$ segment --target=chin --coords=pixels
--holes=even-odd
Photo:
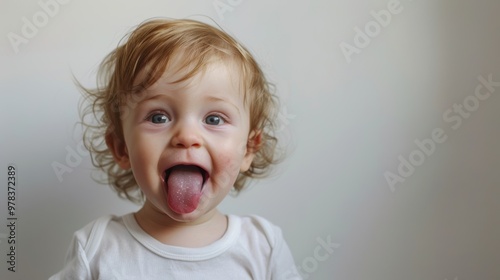
[[[203,209],[202,204],[201,202],[197,209],[189,213],[178,213],[174,211],[167,206],[168,210],[166,212],[167,215],[172,219],[178,222],[195,222],[200,219],[210,216],[214,214],[217,208]]]

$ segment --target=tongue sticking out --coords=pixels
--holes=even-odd
[[[171,209],[175,212],[181,214],[191,213],[193,211],[197,208],[201,197],[201,193],[203,182],[203,177],[200,168],[193,166],[177,166],[172,168],[169,175],[166,179],[167,191],[167,201]]]

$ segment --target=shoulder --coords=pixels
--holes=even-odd
[[[90,262],[94,257],[99,249],[100,244],[106,231],[107,231],[108,225],[118,222],[120,218],[115,216],[104,216],[93,221],[75,232],[70,246],[67,251],[65,265],[63,269],[51,277],[50,280],[63,279],[93,279],[96,277],[92,277],[93,272],[90,266]]]
[[[75,232],[73,237],[75,242],[79,244],[79,245],[83,250],[88,259],[91,259],[97,250],[101,242],[105,235],[113,234],[117,228],[123,227],[122,216],[107,215],[94,220]]]
[[[236,217],[240,220],[241,226],[241,230],[246,233],[256,236],[261,236],[266,239],[271,246],[276,245],[277,239],[282,237],[282,232],[280,228],[268,220],[260,216],[254,215],[246,216]]]
[[[239,219],[241,233],[238,241],[239,245],[252,259],[253,266],[258,268],[263,274],[262,279],[301,279],[297,271],[294,262],[293,257],[287,244],[283,236],[281,229],[277,226],[263,217],[253,215],[240,217],[236,216],[229,216],[233,219]]]
[[[281,229],[270,221],[262,217],[256,215],[242,216],[237,216],[231,215],[229,219],[237,220],[240,228],[240,234],[239,243],[245,243],[250,249],[254,250],[258,247],[264,252],[270,253],[276,248],[281,246],[284,241]]]
[[[75,232],[74,235],[81,243],[81,244],[85,246],[96,237],[97,237],[103,233],[102,231],[106,229],[107,226],[113,219],[117,220],[117,216],[109,215],[107,216],[103,216],[96,219],[86,225]]]

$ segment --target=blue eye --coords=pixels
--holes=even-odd
[[[220,116],[216,115],[210,115],[206,117],[205,122],[206,123],[210,125],[220,125],[224,123],[224,121]]]
[[[165,123],[169,121],[169,118],[164,114],[157,113],[150,116],[149,118],[151,121],[151,122],[156,124]]]

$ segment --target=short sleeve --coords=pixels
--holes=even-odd
[[[90,267],[89,262],[93,257],[101,241],[103,235],[108,223],[113,217],[111,216],[104,216],[87,225],[83,228],[75,232],[69,249],[66,256],[66,260],[64,268],[58,273],[49,278],[49,280],[57,280],[61,279],[68,280],[77,280],[92,279],[92,273]]]
[[[271,271],[271,279],[276,280],[302,280],[302,278],[299,274],[289,247],[284,239],[280,228],[275,226],[274,229],[274,246],[271,257],[271,261],[270,265]]]
[[[257,226],[257,227],[264,235],[271,248],[271,253],[268,262],[268,267],[266,275],[266,279],[277,280],[301,280],[302,278],[297,269],[293,257],[280,228],[267,220],[259,216],[253,215],[251,217]]]
[[[69,280],[67,279],[75,280],[92,279],[89,266],[84,249],[78,241],[76,237],[73,237],[72,244],[69,249],[67,254],[64,268],[58,273],[50,277],[49,280],[57,280],[61,279]]]

